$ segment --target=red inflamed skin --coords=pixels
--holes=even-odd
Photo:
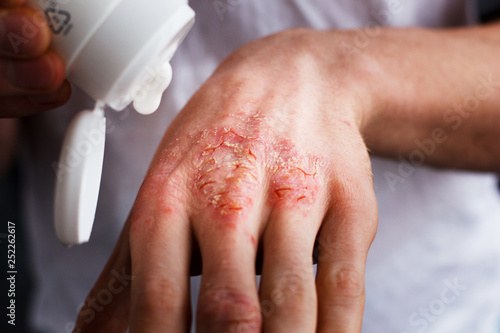
[[[309,91],[299,88],[290,95],[289,106],[281,108],[282,99],[274,92],[268,92],[252,84],[254,80],[222,73],[211,78],[223,85],[224,95],[211,93],[211,81],[195,95],[167,132],[152,164],[130,216],[124,243],[131,255],[129,268],[134,276],[131,292],[130,325],[143,333],[145,325],[152,331],[168,326],[171,331],[187,332],[189,313],[189,275],[194,257],[200,257],[197,269],[203,275],[196,318],[200,332],[274,332],[279,327],[285,331],[310,332],[318,326],[318,314],[322,312],[328,320],[348,310],[362,316],[364,295],[363,278],[365,257],[375,232],[377,209],[371,182],[368,154],[352,154],[364,145],[356,125],[358,119],[338,105],[340,116],[315,121],[315,106],[299,103]],[[317,237],[323,238],[317,281],[313,276],[312,251]],[[255,280],[257,256],[262,280],[259,290]],[[343,137],[342,149],[332,149],[332,143]],[[318,296],[317,289],[330,297],[325,305]],[[94,319],[88,327],[110,327]],[[347,327],[352,323],[339,317],[336,322]],[[320,133],[326,130],[338,132],[338,137]],[[313,111],[302,116],[301,108],[306,107]],[[238,106],[229,108],[231,99],[238,101]],[[364,202],[361,209],[352,209],[358,202]],[[201,105],[210,105],[211,112],[204,111]]]
[[[285,54],[270,59],[275,70],[257,67],[270,49],[240,62],[247,50],[243,49],[226,61],[193,97],[167,130],[144,181],[112,260],[99,280],[105,282],[113,271],[125,267],[132,276],[130,295],[120,294],[94,318],[80,315],[78,324],[83,332],[122,332],[128,323],[132,332],[188,332],[190,323],[189,280],[190,272],[200,272],[202,276],[196,319],[199,332],[331,332],[332,323],[343,332],[359,330],[364,302],[364,269],[367,251],[375,234],[377,219],[377,207],[372,185],[369,157],[359,130],[362,120],[358,111],[363,107],[356,97],[363,90],[353,89],[356,76],[347,76],[326,93],[322,87],[330,79],[313,80],[311,76],[322,75],[310,55],[288,58]],[[289,42],[296,43],[306,35],[285,35],[273,37],[278,48]],[[318,277],[313,274],[313,250],[318,243]],[[259,289],[255,278],[257,272],[263,274]],[[90,297],[84,310],[91,306]],[[251,48],[261,48],[258,42]]]
[[[417,151],[425,159],[419,162],[435,166],[494,171],[500,171],[498,117],[500,77],[497,64],[500,51],[499,24],[482,27],[443,30],[371,28],[364,31],[339,31],[289,30],[249,43],[230,55],[192,97],[167,130],[159,146],[113,254],[90,294],[77,322],[77,332],[125,332],[130,325],[130,332],[189,332],[191,320],[189,275],[195,272],[202,274],[196,317],[197,332],[357,333],[361,331],[365,295],[364,280],[367,253],[376,233],[378,214],[368,150],[378,155],[413,160]],[[95,311],[97,295],[122,271],[133,277],[128,288]],[[391,187],[406,181],[400,174],[386,180]],[[356,43],[364,32],[370,33],[367,44],[359,48]],[[313,274],[313,256],[317,263],[317,276]],[[261,273],[260,287],[255,281],[256,272]]]

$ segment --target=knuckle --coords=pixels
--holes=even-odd
[[[312,272],[311,275],[311,283],[308,283],[307,278],[297,273],[290,273],[274,278],[273,280],[270,294],[269,295],[269,299],[277,309],[286,309],[286,312],[292,314],[299,314],[303,313],[305,307],[310,307],[312,303],[315,303],[315,293],[310,291],[314,289],[314,286],[312,280]]]
[[[199,322],[204,325],[209,324],[213,324],[224,327],[224,331],[233,332],[260,332],[261,324],[262,321],[259,304],[253,298],[246,294],[239,291],[234,291],[224,287],[218,287],[205,291],[200,297],[197,313]]]
[[[355,208],[357,203],[359,204],[359,200],[362,196],[364,191],[363,186],[359,180],[355,177],[344,174],[339,177],[336,186],[337,192],[336,197],[340,204],[350,207],[352,204]]]
[[[257,200],[264,190],[269,203],[274,206],[311,207],[324,189],[324,172],[325,164],[323,158],[300,151],[291,140],[284,138],[276,138],[269,128],[269,124],[262,125],[263,120],[258,115],[250,119],[242,119],[246,126],[217,127],[198,132],[193,138],[197,143],[198,148],[190,156],[194,158],[190,162],[190,192],[193,196],[195,205],[198,211],[209,209],[219,215],[226,215],[230,218],[238,218],[255,206]],[[274,139],[269,144],[268,136]]]
[[[288,205],[311,206],[316,200],[323,184],[322,170],[324,166],[322,159],[312,154],[303,153],[288,138],[274,139],[271,146],[267,139],[269,129],[265,126],[255,131],[251,130],[255,124],[251,123],[247,128],[217,128],[200,132],[198,140],[200,148],[192,166],[195,171],[193,179],[193,191],[198,199],[200,209],[212,208],[221,215],[240,215],[254,206],[254,202],[261,192],[265,179],[268,199],[272,205]],[[251,120],[259,124],[262,119]]]
[[[333,271],[328,275],[326,282],[333,295],[344,298],[354,299],[358,299],[364,297],[365,286],[364,281],[364,275],[353,267],[345,266]]]
[[[147,177],[142,186],[137,197],[130,215],[130,232],[131,236],[148,230],[155,231],[154,227],[159,225],[155,222],[161,221],[162,224],[177,221],[175,218],[169,219],[164,217],[172,216],[173,217],[184,213],[185,206],[187,195],[182,174],[178,171],[167,176],[153,176]]]
[[[202,133],[208,136],[202,139],[205,146],[196,160],[195,165],[196,173],[194,181],[194,190],[200,199],[202,208],[211,207],[222,215],[239,214],[252,206],[255,198],[258,194],[261,186],[261,169],[260,162],[261,148],[257,138],[238,134],[235,130],[225,128],[208,134]]]
[[[158,190],[160,195],[159,198],[161,201],[171,205],[175,205],[182,204],[185,200],[187,193],[186,187],[184,181],[184,175],[180,172],[175,172],[168,177],[163,184],[158,184]]]
[[[178,207],[178,205],[183,203],[186,199],[186,188],[184,184],[184,179],[183,175],[179,170],[168,175],[154,175],[148,176],[142,185],[136,200],[135,206],[139,208],[152,202],[158,205],[158,208]]]
[[[273,157],[273,164],[271,168],[271,174],[270,189],[274,204],[277,205],[284,204],[288,206],[298,204],[310,205],[314,203],[321,188],[322,182],[320,176],[321,162],[316,156],[301,156],[290,143],[283,143],[280,145],[287,147]]]
[[[335,204],[346,209],[353,209],[357,210],[356,208],[360,207],[360,204],[367,208],[373,209],[377,206],[374,192],[372,186],[360,177],[353,175],[349,172],[344,172],[337,176],[333,185],[333,199]]]

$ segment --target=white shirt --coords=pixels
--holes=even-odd
[[[474,20],[474,12],[467,0],[224,0],[217,1],[197,0],[189,2],[197,13],[197,23],[173,59],[174,77],[173,83],[164,96],[161,109],[151,116],[140,116],[131,109],[120,113],[110,111],[106,113],[109,126],[101,189],[94,230],[89,244],[68,249],[59,244],[53,230],[53,197],[55,173],[51,165],[57,160],[64,132],[72,116],[79,110],[92,107],[92,102],[77,92],[65,107],[25,120],[26,148],[23,158],[24,221],[29,227],[29,242],[36,281],[31,320],[34,326],[45,332],[70,332],[78,310],[108,258],[129,212],[154,152],[171,120],[223,59],[239,46],[258,38],[283,30],[296,27],[351,29],[368,27],[373,24],[435,27],[463,25]],[[386,177],[389,172],[398,175],[401,162],[373,158],[373,167],[376,192],[380,210],[379,231],[369,255],[366,274],[367,294],[363,333],[409,333],[418,332],[441,333],[497,333],[500,325],[500,248],[497,240],[500,235],[500,198],[493,175],[456,172],[419,167],[404,177],[404,181],[391,186]]]

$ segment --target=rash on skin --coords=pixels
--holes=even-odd
[[[297,152],[292,148],[282,144],[281,147],[287,147],[272,161],[274,162],[271,170],[270,189],[271,201],[276,205],[285,204],[291,205],[298,204],[311,205],[314,201],[319,188],[319,183],[317,178],[318,174],[318,167],[319,161],[317,158],[305,157],[299,157]]]
[[[197,166],[198,175],[195,181],[195,188],[204,200],[223,215],[234,213],[240,213],[245,209],[252,206],[254,198],[258,195],[260,189],[262,169],[260,165],[258,154],[263,148],[256,147],[260,145],[257,138],[247,137],[240,135],[233,130],[224,128],[209,134],[203,133],[211,143],[201,152]]]
[[[287,139],[275,140],[271,142],[272,135],[261,133],[246,133],[245,129],[239,128],[218,128],[201,132],[198,143],[205,148],[199,153],[195,167],[197,171],[194,181],[194,189],[202,203],[202,207],[211,207],[221,215],[240,215],[253,206],[261,191],[263,186],[267,187],[269,203],[275,206],[281,205],[299,207],[307,209],[314,203],[320,184],[318,177],[319,159],[301,152]]]

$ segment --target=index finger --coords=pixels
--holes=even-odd
[[[148,333],[153,332],[188,332],[191,320],[189,293],[189,264],[191,255],[190,251],[192,244],[191,231],[186,210],[183,173],[179,172],[173,172],[169,175],[150,176],[145,181],[138,196],[131,215],[130,230],[130,241],[132,272],[135,276],[131,289],[130,332]]]

